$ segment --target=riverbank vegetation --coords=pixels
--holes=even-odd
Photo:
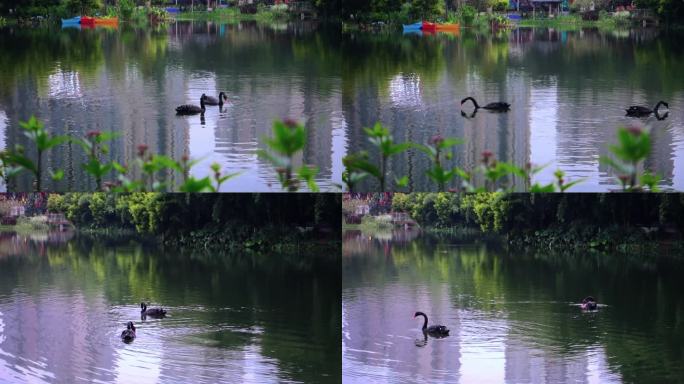
[[[125,194],[85,193],[50,194],[46,205],[50,212],[63,213],[78,229],[92,234],[123,233],[128,231],[140,236],[154,237],[166,246],[206,250],[257,251],[269,250],[286,252],[309,248],[332,250],[339,246],[340,220],[340,195],[336,194],[167,194],[150,192]]]
[[[684,229],[684,199],[681,195],[659,194],[506,194],[502,193],[454,194],[415,193],[411,194],[395,194],[392,205],[393,209],[407,212],[422,225],[439,228],[460,227],[477,227],[484,233],[502,234],[512,245],[556,248],[591,248],[609,250],[637,250],[675,244],[680,247],[684,244],[682,236]]]
[[[99,0],[46,0],[16,1],[0,0],[0,14],[18,21],[36,23],[48,20],[53,20],[57,21],[79,15],[111,16],[116,17],[123,21],[129,21],[136,25],[169,21],[172,17],[167,9],[173,8],[176,20],[186,20],[228,22],[246,20],[255,20],[265,22],[271,22],[288,19],[291,15],[288,11],[288,5],[284,3],[268,5],[262,2],[258,2],[244,6],[238,6],[238,1],[231,1],[221,7],[217,7],[212,0],[211,4],[215,8],[207,8],[208,2],[197,1],[190,5],[177,7],[175,3],[162,1],[119,0],[115,1]]]
[[[681,25],[684,21],[684,5],[678,0],[638,0],[632,3],[623,2],[576,0],[560,14],[553,10],[539,8],[533,13],[531,3],[522,1],[520,6],[515,2],[503,0],[469,0],[465,1],[445,0],[351,0],[347,1],[333,0],[316,0],[307,3],[307,7],[314,16],[330,20],[341,20],[347,23],[362,24],[406,24],[422,20],[457,22],[464,26],[475,26],[487,23],[492,26],[492,18],[499,18],[506,22],[510,13],[523,17],[524,23],[531,25],[573,25],[581,18],[584,25],[605,26],[631,24],[630,19],[635,10],[651,12],[657,19],[667,25]],[[115,2],[108,0],[0,0],[0,15],[13,18],[67,18],[77,14],[115,14],[124,19],[130,18],[137,9],[150,7],[163,10],[166,5],[176,7],[175,3],[168,4],[164,1],[120,0]],[[182,7],[179,18],[189,20],[200,20],[227,21],[241,19],[272,21],[287,18],[288,12],[286,4],[271,5],[264,1],[258,1],[248,6],[239,7],[236,1],[226,1],[227,8],[220,7],[214,2],[211,12],[206,10],[207,3],[198,0],[188,7]]]
[[[179,12],[175,18],[180,21],[209,21],[227,23],[242,21],[249,21],[270,22],[283,21],[288,19],[292,16],[288,13],[288,7],[285,3],[268,6],[264,4],[259,4],[254,8],[254,12],[243,12],[240,8],[235,6],[226,8],[219,8],[208,11],[204,10],[195,12]]]
[[[355,207],[354,211],[368,211],[377,216],[390,212],[406,212],[426,231],[438,234],[452,233],[461,234],[477,232],[486,236],[498,236],[510,245],[516,247],[535,247],[558,250],[590,249],[623,252],[647,252],[684,250],[684,196],[676,194],[510,194],[499,192],[486,192],[473,194],[437,193],[352,194],[345,196],[345,200],[355,199],[362,202],[363,210]]]
[[[375,0],[371,1],[352,0],[341,3],[340,16],[345,22],[367,24],[382,22],[384,24],[409,24],[421,20],[428,20],[440,22],[457,22],[464,26],[471,27],[481,25],[500,25],[492,20],[499,17],[506,23],[509,19],[509,15],[514,15],[511,19],[522,19],[521,25],[548,26],[569,25],[598,26],[603,28],[626,26],[643,21],[642,17],[633,18],[637,13],[641,15],[645,11],[652,14],[660,21],[668,25],[684,23],[684,5],[674,0],[639,0],[634,3],[576,0],[559,14],[555,7],[551,10],[539,7],[533,12],[532,3],[525,1],[518,2],[502,0],[470,0],[466,1],[436,0]]]

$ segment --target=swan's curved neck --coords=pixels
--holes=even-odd
[[[658,111],[660,106],[666,104],[662,101],[660,101],[655,105],[654,110],[654,112],[657,112]]]
[[[471,100],[473,103],[476,109],[479,109],[480,107],[477,102],[473,97],[468,97],[467,99]]]
[[[424,318],[424,323],[422,327],[423,331],[424,330],[427,328],[428,320],[427,315],[423,314],[425,313],[420,313],[419,316],[423,316]]]

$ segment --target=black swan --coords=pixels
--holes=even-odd
[[[596,300],[591,296],[586,296],[582,301],[581,305],[580,305],[582,310],[596,310],[598,306]]]
[[[662,104],[667,108],[669,108],[669,104],[663,101],[659,101],[652,109],[647,107],[641,106],[630,106],[626,111],[626,116],[637,117],[644,117],[648,116],[653,113],[658,114],[659,109]]]
[[[474,105],[476,110],[481,108],[487,110],[504,112],[510,110],[510,104],[505,102],[493,102],[489,103],[484,106],[479,106],[476,100],[472,97],[467,97],[461,100],[461,106],[468,100],[472,101]]]
[[[205,99],[205,104],[208,105],[213,105],[211,106],[217,105],[221,106],[224,104],[224,100],[227,100],[227,97],[224,92],[220,92],[218,98],[218,99],[212,96],[206,96]]]
[[[163,317],[166,315],[167,311],[162,308],[150,308],[148,309],[146,304],[144,302],[140,304],[141,306],[141,315],[144,316],[159,317]]]
[[[194,115],[200,113],[205,113],[205,103],[206,95],[202,94],[200,101],[200,105],[199,107],[195,105],[189,104],[178,106],[176,109],[176,115]]]
[[[422,328],[423,332],[436,337],[443,337],[449,335],[449,329],[442,325],[437,325],[427,326],[428,322],[428,318],[426,314],[422,312],[415,312],[414,317],[423,316],[424,318],[424,323]]]
[[[135,326],[134,326],[132,321],[127,322],[127,329],[123,331],[122,330],[121,337],[122,341],[127,342],[131,342],[136,336]]]

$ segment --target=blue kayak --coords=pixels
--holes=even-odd
[[[403,30],[406,31],[416,31],[421,30],[422,26],[422,22],[420,22],[416,23],[407,25],[403,25]]]
[[[75,25],[80,24],[81,17],[79,16],[76,17],[68,19],[62,19],[62,25]]]

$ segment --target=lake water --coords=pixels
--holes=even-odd
[[[374,153],[362,129],[380,121],[389,128],[396,142],[411,141],[424,144],[435,134],[463,139],[465,143],[455,148],[452,164],[470,170],[479,164],[483,151],[491,151],[496,158],[523,166],[527,164],[548,165],[533,181],[550,183],[557,167],[566,172],[566,180],[585,178],[572,191],[606,191],[619,185],[612,171],[598,159],[608,154],[608,144],[615,141],[618,126],[638,125],[652,132],[653,149],[644,166],[662,177],[661,187],[666,190],[684,190],[684,47],[681,43],[681,34],[651,30],[615,31],[604,32],[590,29],[566,31],[543,28],[521,28],[509,32],[485,36],[463,29],[460,34],[415,35],[358,33],[344,36],[345,58],[343,112],[348,126],[349,148],[355,150],[365,149]],[[424,175],[430,161],[422,152],[410,151],[394,158],[389,166],[393,177],[409,175],[411,191],[430,191],[438,188]],[[462,118],[460,100],[471,95],[482,105],[495,101],[506,101],[512,104],[511,111],[505,114],[480,111],[471,119]],[[625,108],[631,105],[654,106],[660,99],[670,104],[669,118],[659,121],[653,117],[641,119],[625,117]],[[358,190],[377,190],[379,184],[368,182]],[[524,181],[516,179],[511,182],[517,191],[524,190]],[[464,108],[469,114],[474,107],[469,103]]]
[[[25,236],[3,233],[0,237],[0,382],[64,383],[87,382],[112,383],[169,382],[213,383],[222,382],[340,382],[340,276],[339,257],[266,254],[219,255],[184,254],[128,240],[107,241],[56,233]],[[144,300],[169,310],[166,318],[141,320],[139,304]],[[127,321],[134,321],[138,337],[130,344],[122,343],[120,335]]]
[[[251,23],[225,25],[203,22],[178,22],[167,27],[135,29],[122,24],[119,29],[80,29],[76,28],[0,29],[0,134],[3,145],[26,144],[17,124],[34,114],[44,122],[51,132],[82,137],[91,130],[119,132],[120,136],[112,146],[110,158],[128,164],[136,157],[138,144],[146,144],[155,153],[168,155],[178,160],[185,156],[201,160],[192,172],[197,178],[213,174],[208,165],[217,161],[227,173],[241,172],[240,176],[222,185],[223,191],[280,191],[277,175],[270,164],[258,157],[257,150],[265,149],[264,137],[270,136],[274,118],[293,118],[305,124],[308,131],[306,149],[296,159],[297,163],[316,164],[320,169],[317,180],[321,190],[336,191],[341,179],[345,129],[341,112],[341,56],[338,32],[305,24],[264,27]],[[73,143],[48,154],[48,164],[65,170],[65,179],[58,183],[48,182],[47,175],[44,184],[49,191],[75,191],[94,190],[95,182],[81,169],[86,155]],[[228,101],[221,111],[217,106],[208,108],[203,121],[199,116],[179,117],[174,114],[176,106],[189,103],[198,105],[202,93],[216,97],[221,90],[227,93]],[[31,181],[23,177],[17,184],[16,190],[32,191]]]
[[[640,254],[634,257],[596,253],[555,255],[543,250],[511,251],[491,243],[470,239],[438,238],[402,231],[377,236],[350,230],[344,234],[343,250],[342,321],[343,383],[390,382],[515,383],[585,383],[682,382],[684,378],[684,330],[681,323],[684,313],[684,262],[665,251],[657,260]],[[439,339],[425,336],[421,331],[422,319],[412,318],[415,311],[426,312],[432,324],[447,325],[451,336]],[[577,304],[586,295],[596,296],[600,306],[596,312],[583,312]]]
[[[460,34],[404,35],[397,31],[374,34],[342,32],[339,27],[299,23],[265,26],[249,23],[226,25],[205,22],[180,22],[157,28],[136,29],[123,25],[118,29],[4,28],[0,33],[0,145],[26,144],[17,123],[35,113],[54,132],[83,137],[89,130],[114,131],[122,135],[113,143],[110,158],[128,164],[136,157],[136,145],[146,143],[152,151],[179,159],[186,155],[201,160],[191,173],[200,178],[210,174],[209,165],[217,161],[227,173],[240,172],[240,176],[222,185],[224,191],[280,191],[275,170],[257,155],[276,118],[290,117],[305,123],[309,134],[305,150],[295,161],[319,166],[318,182],[323,191],[338,191],[343,172],[342,157],[367,148],[374,155],[362,128],[379,121],[389,127],[395,140],[425,143],[435,134],[465,139],[455,150],[451,164],[471,170],[478,165],[483,151],[491,151],[497,159],[518,164],[548,165],[533,181],[550,182],[557,167],[566,172],[566,180],[584,179],[573,191],[604,191],[617,187],[616,174],[600,161],[619,126],[638,125],[652,132],[653,150],[643,166],[662,177],[661,189],[684,191],[684,51],[679,33],[643,29],[634,31],[562,30],[524,28],[492,35],[480,35],[465,29]],[[66,172],[64,181],[43,183],[48,190],[93,190],[96,184],[80,166],[86,155],[72,143],[48,154],[47,163]],[[424,175],[430,161],[415,149],[390,160],[391,176],[408,175],[410,191],[436,190],[436,186]],[[230,98],[222,110],[210,106],[205,117],[177,117],[174,110],[179,104],[197,103],[201,93],[216,96],[222,90]],[[461,117],[460,99],[472,95],[482,104],[503,99],[513,105],[505,115],[481,111],[471,119]],[[634,104],[653,106],[661,98],[671,105],[667,120],[625,118],[623,109]],[[11,188],[25,192],[33,188],[30,179],[23,177]],[[375,190],[379,186],[367,180],[359,190]],[[523,180],[512,179],[516,191],[525,189]]]

